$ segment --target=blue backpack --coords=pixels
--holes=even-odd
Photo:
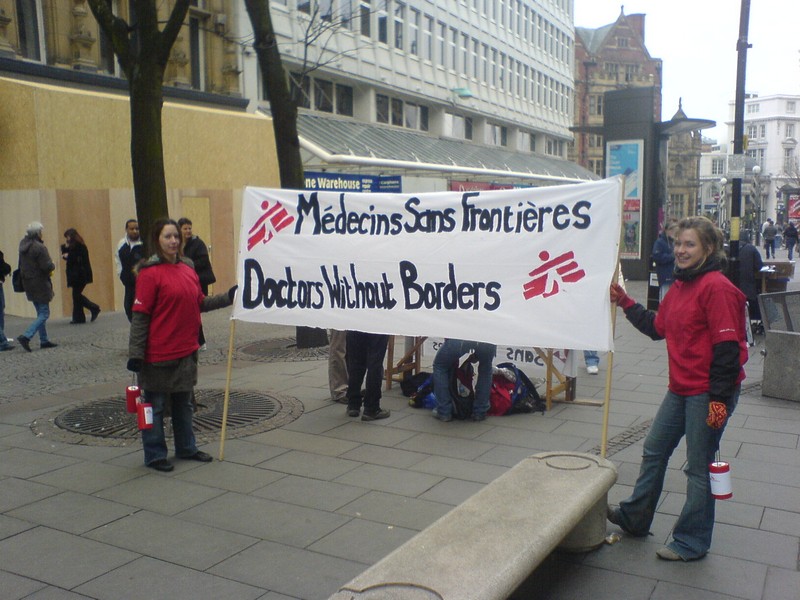
[[[518,369],[514,363],[506,362],[495,365],[499,369],[506,369],[513,373],[515,378],[515,383],[513,391],[511,393],[511,406],[505,414],[540,412],[544,414],[547,405],[539,395],[534,385],[524,372]]]

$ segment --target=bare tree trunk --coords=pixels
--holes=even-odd
[[[113,13],[111,1],[105,0],[88,0],[89,6],[103,32],[109,39],[129,84],[131,128],[131,162],[136,209],[142,239],[149,244],[151,227],[156,219],[168,216],[168,212],[162,138],[163,74],[173,45],[188,12],[190,0],[176,0],[163,30],[159,29],[158,0],[130,0],[137,21],[130,24]]]
[[[292,98],[275,35],[270,13],[269,0],[244,0],[254,32],[254,46],[265,83],[267,98],[270,104],[279,168],[281,187],[285,189],[304,189],[304,177],[297,126],[298,109]],[[327,334],[324,329],[303,327],[296,327],[296,340],[298,348],[309,348],[327,345]]]

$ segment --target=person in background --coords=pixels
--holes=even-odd
[[[763,228],[762,233],[764,240],[764,246],[767,259],[775,258],[775,239],[778,233],[778,230],[770,217]]]
[[[93,281],[93,275],[88,250],[82,237],[74,228],[66,229],[64,234],[65,242],[61,247],[61,254],[66,263],[67,286],[72,288],[72,295],[73,307],[71,324],[82,324],[86,322],[84,308],[90,311],[92,322],[96,320],[101,310],[99,306],[82,294],[85,287]]]
[[[4,316],[5,302],[3,286],[5,279],[12,271],[12,267],[4,259],[4,255],[2,251],[0,251],[0,351],[4,351],[13,350],[14,346],[10,343],[5,334],[4,329]]]
[[[434,394],[437,400],[437,405],[432,414],[437,419],[444,422],[453,421],[453,407],[451,398],[450,383],[453,377],[453,369],[457,368],[460,357],[473,350],[479,363],[472,417],[472,421],[484,421],[490,406],[490,397],[492,373],[492,362],[496,354],[496,345],[483,342],[447,338],[435,355],[433,363],[433,378]]]
[[[132,308],[134,300],[136,282],[134,268],[144,257],[144,247],[140,238],[139,226],[137,219],[130,219],[125,223],[126,235],[119,242],[114,256],[117,269],[117,274],[124,287],[124,310],[130,323],[132,317]]]
[[[192,221],[184,217],[178,220],[178,224],[181,235],[183,256],[191,260],[194,268],[198,275],[202,291],[207,297],[209,290],[209,286],[214,283],[216,279],[211,266],[208,247],[198,236],[194,236],[192,232]],[[199,335],[199,342],[202,350],[206,350],[206,341],[201,323]]]
[[[760,321],[761,317],[760,308],[758,302],[758,297],[760,290],[757,275],[763,266],[763,261],[760,252],[751,242],[751,236],[749,232],[742,232],[741,235],[739,251],[739,267],[740,271],[739,284],[739,289],[745,294],[748,304],[748,309],[749,319],[753,321]]]
[[[675,221],[672,220],[664,224],[664,227],[654,243],[652,251],[652,259],[656,266],[656,272],[659,285],[659,302],[663,300],[673,281],[674,258],[673,247],[673,238],[675,230]]]
[[[678,222],[674,246],[676,266],[674,283],[657,312],[647,310],[632,299],[617,282],[610,286],[611,301],[623,309],[628,320],[643,333],[655,340],[666,339],[669,367],[668,389],[644,442],[642,463],[632,494],[616,507],[608,507],[608,520],[633,536],[647,537],[662,490],[669,459],[682,438],[686,436],[686,499],[672,533],[672,541],[657,551],[658,558],[671,561],[688,561],[703,558],[710,548],[714,523],[715,501],[710,489],[709,464],[714,462],[724,428],[737,403],[747,355],[744,315],[745,296],[722,273],[726,260],[722,232],[706,217],[688,217]]]
[[[391,411],[380,408],[381,392],[384,371],[383,363],[387,348],[389,335],[347,330],[346,335],[346,356],[348,379],[347,401],[348,399],[347,415],[351,417],[358,417],[363,403],[362,421],[370,421],[388,418]],[[362,397],[362,384],[365,384],[365,389]]]
[[[236,285],[225,293],[208,297],[203,294],[197,274],[186,259],[180,255],[181,239],[177,223],[170,219],[160,219],[154,223],[152,233],[153,254],[139,267],[129,341],[128,370],[139,374],[139,384],[143,392],[144,401],[153,405],[153,427],[142,431],[145,465],[158,471],[167,472],[174,468],[167,458],[168,453],[164,431],[164,415],[171,414],[176,458],[211,463],[212,457],[197,448],[192,426],[193,416],[193,389],[197,382],[198,342],[201,312],[222,308],[232,304]]]
[[[338,403],[347,404],[348,375],[346,361],[346,331],[331,329],[329,332],[329,355],[328,364],[329,386],[332,401]]]
[[[25,237],[19,243],[19,266],[26,297],[33,305],[36,311],[36,318],[21,336],[16,339],[27,352],[31,352],[30,342],[38,331],[41,349],[53,348],[58,345],[49,340],[46,328],[46,322],[50,315],[49,304],[54,295],[51,277],[55,268],[42,237],[43,227],[42,223],[35,221],[27,226]]]
[[[793,251],[798,241],[799,233],[794,223],[790,221],[784,230],[783,235],[788,253],[788,260],[793,260]]]
[[[599,371],[599,355],[597,351],[591,350],[584,350],[583,352],[587,373],[593,375],[597,375]]]

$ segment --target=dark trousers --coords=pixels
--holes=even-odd
[[[83,295],[83,290],[85,289],[85,285],[72,287],[72,300],[73,304],[72,321],[76,323],[85,323],[86,319],[84,311],[86,309],[93,311],[99,309],[98,305],[90,301],[87,297]]]
[[[132,319],[132,308],[135,298],[135,284],[131,285],[125,285],[124,302],[123,304],[125,313],[130,323]]]
[[[380,410],[381,391],[384,371],[383,364],[388,344],[388,335],[367,333],[356,331],[347,331],[346,350],[346,359],[348,375],[348,408],[355,408],[360,409],[363,402],[364,408],[364,413],[373,414]],[[366,374],[365,392],[362,398],[361,387]]]

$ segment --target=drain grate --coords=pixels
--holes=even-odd
[[[35,421],[32,427],[37,434],[58,438],[68,443],[94,443],[116,445],[115,441],[125,443],[137,440],[139,436],[136,415],[127,412],[124,399],[116,396],[97,400],[65,410],[46,421]],[[251,391],[230,391],[226,434],[231,437],[254,434],[279,427],[298,418],[303,413],[303,406],[297,399]],[[195,389],[197,408],[193,420],[193,429],[198,441],[209,441],[218,437],[221,432],[224,406],[224,390]],[[168,417],[165,421],[165,433],[171,437],[171,424]],[[49,429],[46,424],[53,424]]]
[[[607,447],[606,458],[616,453],[621,451],[637,442],[645,437],[649,429],[652,424],[652,420],[647,420],[636,426],[632,427],[617,435],[607,441]],[[596,455],[600,455],[601,451],[601,447],[597,446],[589,452]]]

